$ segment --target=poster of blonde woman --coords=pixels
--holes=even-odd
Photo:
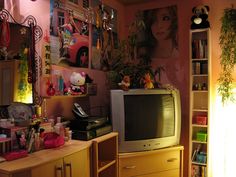
[[[143,31],[145,36],[145,41],[141,42],[139,47],[140,49],[145,48],[148,53],[152,59],[163,58],[174,58],[178,57],[179,52],[178,49],[178,35],[177,7],[175,4],[174,6],[170,6],[162,8],[159,8],[148,10],[143,11],[143,17],[145,25],[145,30]]]

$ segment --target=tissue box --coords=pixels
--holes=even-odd
[[[207,140],[207,133],[203,132],[197,132],[197,141],[206,142]]]

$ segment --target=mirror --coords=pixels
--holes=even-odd
[[[32,16],[28,16],[21,22],[17,22],[13,17],[5,8],[0,11],[0,105],[8,105],[14,102],[33,103],[38,104],[40,101],[40,97],[37,91],[40,88],[36,88],[36,84],[41,70],[41,58],[37,53],[35,49],[35,44],[41,40],[42,36],[42,30],[37,24],[36,19]]]

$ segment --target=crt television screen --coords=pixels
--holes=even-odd
[[[175,112],[174,97],[170,94],[156,94],[152,95],[124,95],[125,115],[125,140],[128,141],[138,140],[151,139],[165,137],[174,136],[175,128]]]

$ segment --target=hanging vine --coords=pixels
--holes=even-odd
[[[220,42],[220,46],[222,51],[220,65],[221,63],[221,72],[218,80],[219,84],[218,92],[222,97],[222,102],[224,103],[229,100],[234,100],[232,92],[233,87],[232,89],[233,78],[232,73],[233,73],[236,62],[236,9],[230,8],[224,10],[224,13],[222,18],[221,19],[222,27],[221,25]]]

